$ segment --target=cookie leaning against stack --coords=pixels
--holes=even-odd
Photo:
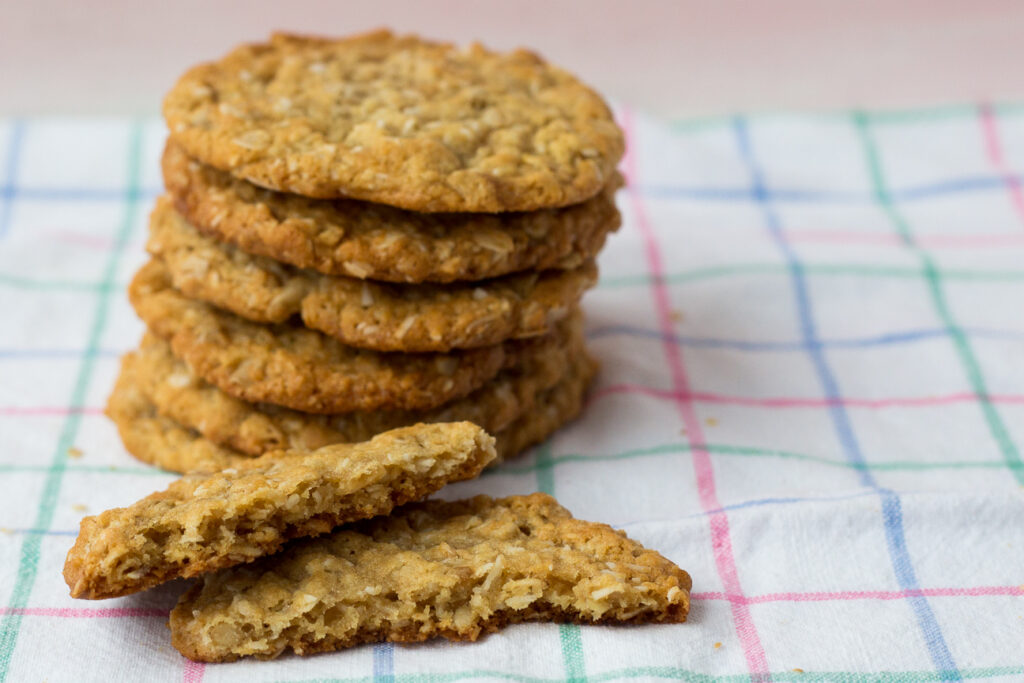
[[[129,298],[151,333],[138,355],[157,347],[175,369],[161,374],[129,354],[108,407],[129,450],[141,459],[175,471],[210,470],[284,446],[310,447],[368,438],[385,429],[421,421],[472,419],[499,435],[499,456],[510,457],[543,439],[578,413],[596,366],[584,350],[577,302],[598,279],[594,258],[621,221],[612,196],[622,182],[614,168],[623,153],[623,137],[602,98],[574,78],[524,50],[505,55],[378,32],[338,41],[276,34],[269,43],[242,46],[219,61],[197,66],[180,78],[163,103],[170,136],[161,159],[167,194],[158,200],[150,218],[149,261],[133,278]],[[273,438],[244,438],[223,425],[248,413],[248,428],[276,432]],[[166,396],[188,386],[207,398],[202,411],[181,397],[172,405]]]
[[[249,45],[186,73],[164,100],[170,135],[161,160],[167,191],[150,214],[149,261],[133,278],[128,298],[149,329],[137,350],[126,355],[107,409],[130,453],[145,462],[190,475],[137,503],[85,520],[64,569],[74,597],[103,598],[129,594],[177,577],[202,577],[175,607],[170,621],[174,646],[191,658],[209,661],[323,651],[375,640],[471,639],[511,622],[541,619],[592,622],[685,621],[689,600],[690,576],[664,558],[604,526],[576,520],[547,495],[407,504],[537,444],[578,414],[597,367],[584,348],[580,297],[597,282],[596,255],[621,221],[612,197],[622,182],[614,169],[623,152],[623,138],[602,98],[568,74],[523,51],[502,55],[379,32],[338,41],[275,34],[268,44]]]

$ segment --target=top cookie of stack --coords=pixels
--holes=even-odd
[[[529,211],[561,207],[591,199],[607,185],[624,150],[623,138],[602,98],[567,73],[524,51],[496,55],[477,45],[466,49],[381,32],[337,41],[276,34],[268,44],[242,46],[218,62],[200,65],[187,72],[166,97],[163,110],[173,138],[193,158],[266,188],[318,198],[354,198],[420,212],[488,212]]]
[[[603,99],[572,76],[524,50],[500,55],[476,45],[466,49],[383,31],[341,40],[274,34],[269,43],[240,46],[221,60],[193,67],[165,97],[164,113],[170,132],[162,163],[168,195],[159,200],[151,218],[149,248],[154,258],[134,279],[130,297],[153,334],[147,344],[151,356],[166,347],[187,364],[191,381],[251,404],[243,410],[283,407],[309,415],[378,410],[436,411],[514,374],[536,376],[539,357],[578,359],[547,365],[535,396],[513,417],[519,424],[562,387],[558,420],[549,415],[541,437],[576,413],[593,368],[580,342],[578,300],[596,281],[595,256],[621,221],[612,196],[622,182],[615,170],[624,148],[623,137]],[[148,394],[158,414],[182,415]],[[182,425],[209,437],[200,422]],[[486,425],[499,433],[505,422]]]

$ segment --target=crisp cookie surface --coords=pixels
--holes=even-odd
[[[327,274],[393,282],[445,282],[488,279],[521,270],[572,269],[598,254],[608,234],[618,228],[622,220],[612,197],[623,180],[616,174],[600,194],[585,202],[559,209],[502,214],[421,214],[370,203],[348,200],[326,201],[270,191],[190,159],[180,147],[169,141],[162,159],[164,181],[180,213],[201,232],[234,244],[250,253]]]
[[[529,211],[578,203],[596,195],[611,176],[624,150],[623,136],[603,99],[568,73],[523,50],[500,55],[475,45],[465,48],[382,31],[340,40],[276,34],[267,43],[242,45],[218,61],[195,66],[182,77],[165,98],[163,110],[172,137],[191,157],[268,188],[314,197],[351,197],[422,212],[482,212]]]
[[[540,394],[536,399],[534,409],[520,417],[496,435],[498,442],[496,463],[517,456],[529,448],[544,441],[556,431],[579,416],[583,410],[588,390],[599,369],[599,364],[584,351],[576,357],[568,375],[556,385]]]
[[[684,622],[689,609],[690,575],[665,558],[606,525],[575,519],[551,497],[540,493],[496,500],[483,496],[456,502],[431,501],[402,507],[388,517],[344,527],[327,536],[290,545],[284,552],[251,565],[206,575],[181,598],[169,617],[173,644],[183,655],[198,661],[230,661],[245,656],[273,658],[288,650],[304,655],[378,641],[415,642],[437,637],[472,641],[507,624],[526,621],[574,621],[582,623]]]
[[[525,338],[547,334],[555,323],[565,318],[584,293],[597,282],[597,266],[590,260],[578,269],[516,274],[490,281],[452,285],[420,284],[388,284],[327,275],[287,266],[266,257],[255,256],[199,233],[178,214],[166,197],[159,198],[151,217],[148,250],[165,263],[174,287],[190,298],[202,300],[256,322],[281,323],[298,314],[307,327],[326,333],[348,345],[382,351],[437,352],[494,345],[511,338]]]
[[[180,422],[161,413],[144,390],[146,379],[140,377],[136,354],[127,354],[122,361],[121,372],[107,405],[106,414],[114,421],[126,449],[139,460],[166,470],[182,473],[208,473],[223,470],[267,452],[283,452],[272,450],[274,444],[287,439],[289,449],[308,450],[343,441],[348,437],[332,426],[330,417],[293,412],[263,405],[240,404],[237,416],[243,420],[239,429],[245,431],[241,438],[228,437],[218,417],[212,416],[192,425]],[[582,408],[586,391],[598,366],[585,354],[580,354],[573,363],[568,374],[550,388],[539,391],[530,401],[534,407],[495,433],[497,458],[490,464],[515,457],[531,446],[544,440],[560,427],[577,416]],[[267,449],[254,453],[246,453],[221,444],[238,442]],[[184,415],[195,416],[195,412],[184,410]],[[294,419],[281,419],[286,415]]]
[[[332,445],[314,452],[292,452],[254,459],[213,475],[186,477],[126,508],[116,508],[82,520],[79,535],[65,562],[64,575],[74,597],[96,599],[126,595],[177,577],[187,577],[247,562],[276,551],[289,539],[326,533],[340,523],[387,514],[397,505],[425,497],[448,483],[474,477],[495,457],[493,437],[469,422],[414,426],[386,432],[365,443]]]
[[[516,365],[522,353],[541,347],[553,348],[564,345],[577,311],[557,325],[553,334],[527,340],[515,340],[489,347],[454,351],[447,354],[404,354],[375,352],[347,346],[335,339],[297,324],[264,325],[248,321],[199,301],[188,299],[171,286],[169,273],[162,263],[153,259],[136,274],[129,288],[129,297],[136,311],[153,332],[169,341],[176,355],[184,360],[195,373],[235,397],[254,402],[268,402],[307,412],[332,413],[383,408],[406,409],[430,409],[471,392],[495,376],[501,369]]]
[[[251,461],[252,457],[218,445],[200,435],[197,430],[188,428],[160,415],[156,407],[143,391],[137,379],[133,362],[134,354],[128,353],[122,359],[121,370],[106,404],[105,413],[114,423],[125,449],[138,460],[170,472],[185,473],[213,473],[232,467],[242,462]]]
[[[471,421],[492,433],[498,432],[533,409],[538,395],[556,384],[584,358],[581,339],[573,339],[564,348],[535,354],[524,354],[521,365],[504,371],[468,396],[427,411],[373,411],[323,415],[304,413],[266,404],[253,404],[234,398],[190,372],[186,364],[175,357],[166,342],[148,334],[137,351],[125,356],[122,373],[132,375],[132,382],[156,407],[158,413],[197,431],[218,444],[255,456],[277,449],[315,449],[331,443],[364,441],[383,431],[420,422]]]

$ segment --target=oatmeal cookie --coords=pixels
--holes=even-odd
[[[65,561],[64,576],[74,598],[101,599],[129,594],[178,577],[189,577],[247,562],[277,551],[289,539],[323,534],[342,523],[387,514],[397,505],[421,499],[450,482],[473,478],[495,457],[493,437],[469,422],[412,426],[384,433],[365,443],[332,445],[314,452],[277,453],[243,462],[213,475],[184,478],[126,508],[116,508],[82,520],[79,534]]]
[[[427,411],[366,411],[328,415],[303,413],[267,404],[253,404],[234,398],[190,372],[186,364],[174,356],[166,342],[148,334],[137,351],[125,356],[122,373],[132,376],[132,382],[156,407],[159,413],[199,432],[216,443],[255,456],[275,449],[314,449],[331,443],[364,441],[383,431],[420,422],[472,421],[493,434],[534,409],[536,397],[586,362],[581,341],[574,341],[556,352],[524,356],[522,365],[504,371],[468,396]]]
[[[199,301],[189,299],[171,287],[170,275],[162,263],[154,259],[138,271],[129,288],[129,297],[137,313],[155,334],[169,340],[176,355],[186,361],[194,372],[231,395],[248,401],[273,403],[306,412],[333,413],[383,408],[396,409],[430,409],[471,392],[495,376],[501,369],[516,365],[523,353],[563,346],[578,314],[577,310],[557,325],[553,334],[526,340],[514,340],[490,347],[460,350],[445,354],[405,354],[376,352],[347,346],[335,339],[297,324],[264,325],[248,321]]]
[[[612,197],[623,181],[617,173],[598,195],[580,204],[557,209],[501,214],[422,214],[356,200],[319,200],[267,190],[188,158],[180,147],[169,141],[162,163],[165,183],[178,211],[200,232],[235,245],[249,253],[327,274],[392,282],[446,282],[487,279],[525,270],[571,269],[596,256],[608,236],[620,226],[621,218]]]
[[[170,472],[183,473],[211,473],[234,467],[241,462],[250,461],[254,458],[219,445],[201,436],[199,432],[160,415],[156,407],[140,386],[133,362],[135,354],[127,354],[122,360],[120,373],[107,402],[105,413],[114,423],[125,449],[138,460]]]
[[[167,197],[159,198],[151,217],[148,250],[166,265],[174,288],[191,298],[204,301],[256,322],[281,323],[298,314],[306,326],[320,331],[350,346],[381,351],[438,352],[494,345],[511,338],[525,338],[547,334],[555,323],[565,318],[587,289],[597,283],[597,269],[592,260],[573,270],[520,273],[489,281],[447,285],[425,284],[390,284],[325,275],[288,266],[265,257],[256,256],[198,233],[175,211]]]
[[[183,473],[209,473],[232,467],[238,463],[281,447],[296,450],[311,450],[347,440],[349,436],[336,425],[331,416],[317,416],[264,405],[233,403],[235,423],[217,416],[205,417],[170,403],[167,415],[158,410],[147,392],[147,381],[140,377],[137,354],[127,354],[123,360],[121,372],[107,405],[106,414],[114,421],[127,451],[139,460],[166,470]],[[598,365],[583,353],[574,360],[568,373],[554,385],[522,400],[533,406],[495,433],[497,457],[491,464],[515,457],[531,446],[544,440],[559,428],[577,416],[582,408],[586,391]],[[214,396],[198,397],[202,405],[215,405],[214,400],[226,396],[213,388]],[[455,419],[458,414],[454,409],[442,409],[439,413]],[[239,435],[230,435],[224,428],[238,423]],[[248,453],[224,444],[247,445]],[[194,423],[180,422],[174,417],[197,418]],[[343,415],[337,417],[343,428],[349,418]],[[504,421],[510,411],[499,406]],[[165,399],[176,394],[168,389]],[[176,396],[183,398],[189,394],[183,393]]]
[[[669,560],[606,525],[576,519],[550,496],[539,493],[496,500],[483,496],[456,502],[430,501],[398,508],[393,515],[342,527],[330,535],[289,545],[281,554],[248,565],[206,575],[181,598],[169,617],[173,645],[189,659],[208,662],[231,661],[247,655],[269,660],[289,650],[301,655],[336,650],[367,642],[416,642],[438,637],[468,641],[512,623],[530,621],[572,621],[580,623],[610,623],[685,622],[689,606],[690,576]]]
[[[476,44],[465,48],[380,31],[337,40],[275,33],[268,43],[241,45],[219,61],[198,65],[184,74],[164,99],[163,112],[173,139],[193,158],[270,189],[323,198],[350,197],[422,212],[484,212],[529,211],[578,203],[596,195],[610,178],[624,151],[623,135],[602,98],[569,74],[524,49],[501,55]]]

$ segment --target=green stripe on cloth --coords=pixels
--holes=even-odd
[[[1021,459],[1019,451],[998,411],[991,401],[979,362],[965,333],[954,321],[942,284],[942,278],[930,254],[917,244],[909,224],[896,207],[888,191],[880,157],[870,129],[869,119],[861,113],[853,112],[852,117],[867,159],[877,201],[889,217],[897,233],[909,247],[917,252],[922,263],[924,276],[937,314],[949,333],[972,390],[977,397],[987,425],[1007,465],[1019,483],[1024,485],[1024,472],[1021,468]]]
[[[587,680],[580,628],[575,624],[563,624],[559,626],[560,645],[566,677],[566,681],[573,683],[581,683]],[[555,488],[553,461],[549,442],[544,442],[535,449],[534,466],[536,470],[538,489],[542,492],[554,496]]]
[[[1002,460],[980,461],[919,462],[915,461],[889,461],[871,462],[862,464],[831,459],[813,455],[781,450],[719,444],[707,444],[704,448],[714,455],[767,458],[776,458],[805,461],[832,467],[860,470],[908,470],[963,469],[979,468],[984,469],[1012,467],[1024,468],[1024,464],[1013,465]],[[673,443],[603,455],[565,454],[538,459],[534,464],[520,465],[502,465],[496,469],[485,472],[487,476],[503,474],[524,474],[536,470],[539,481],[552,479],[554,468],[564,463],[578,462],[593,463],[684,453],[692,448],[688,443]]]
[[[110,304],[110,294],[122,253],[135,221],[139,197],[139,190],[142,124],[138,122],[131,128],[128,151],[128,185],[125,192],[124,211],[115,242],[104,269],[86,348],[68,405],[82,405],[92,377],[98,345],[106,326]],[[42,539],[42,534],[32,534],[24,538],[14,586],[6,605],[11,608],[0,623],[0,683],[7,678],[22,619],[17,610],[27,605],[38,572]],[[76,437],[82,418],[82,412],[71,411],[64,422],[52,460],[53,465],[46,477],[33,529],[46,529],[50,527],[67,462],[67,452]]]
[[[667,274],[664,279],[667,284],[682,284],[731,276],[764,274],[786,276],[789,272],[786,266],[773,263],[748,263],[728,266],[696,268],[691,270]],[[80,281],[34,279],[0,273],[0,285],[17,289],[66,291],[93,293],[103,293],[109,291],[121,291],[126,285],[122,283],[95,283]],[[924,273],[923,269],[892,266],[879,266],[868,264],[804,264],[803,268],[805,272],[818,275],[835,276],[853,275],[866,277],[919,278]],[[1024,270],[984,270],[952,268],[940,271],[944,280],[987,281],[1024,281]],[[597,288],[608,289],[649,286],[651,278],[647,273],[641,274],[602,277]]]
[[[782,450],[722,444],[707,444],[706,449],[714,455],[762,458],[774,458],[803,461],[843,469],[895,470],[987,469],[1013,467],[1024,468],[1024,463],[1014,464],[1001,460],[928,462],[893,460],[859,464],[808,454]],[[552,490],[553,470],[560,465],[573,462],[594,463],[677,454],[687,452],[692,448],[686,443],[671,443],[608,454],[582,454],[570,453],[547,457],[530,464],[505,464],[485,471],[484,476],[537,473],[539,488],[546,492]],[[100,472],[109,474],[177,477],[177,474],[151,467],[136,467],[92,465],[68,465],[61,468],[68,472]],[[0,472],[49,472],[54,470],[58,465],[34,465],[0,464]]]

